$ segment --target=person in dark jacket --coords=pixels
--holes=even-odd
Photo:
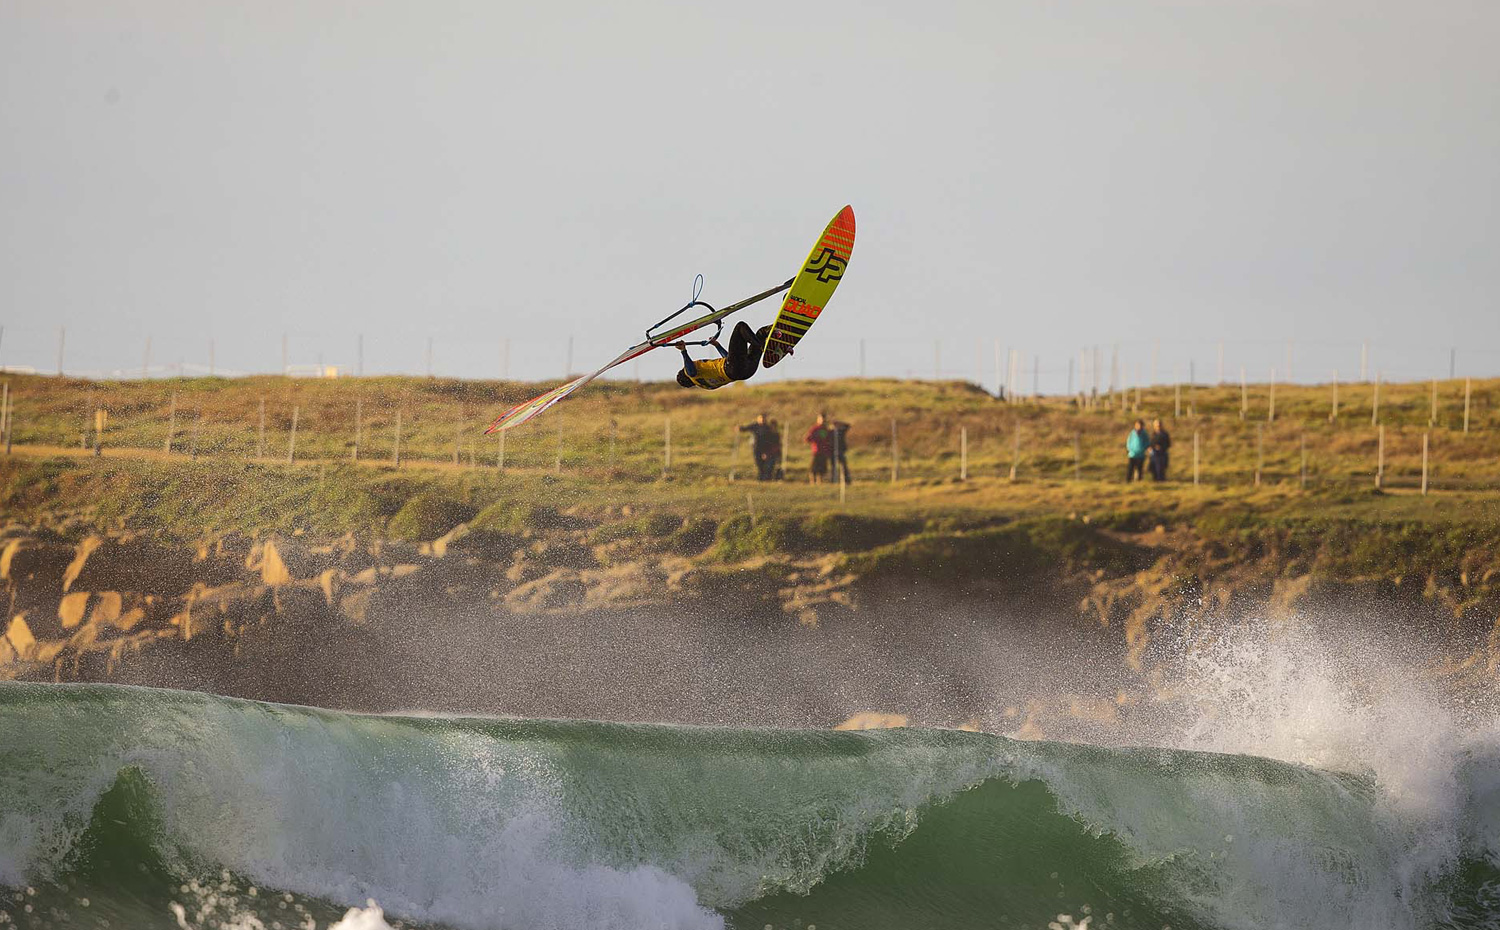
[[[1127,437],[1126,443],[1127,461],[1126,482],[1143,480],[1146,457],[1150,446],[1150,434],[1145,430],[1144,420],[1136,419]]]
[[[838,477],[841,468],[845,485],[852,483],[846,456],[847,450],[847,434],[851,427],[849,423],[827,418],[825,413],[823,419],[826,427],[832,432],[833,440],[831,455],[832,477]]]
[[[739,432],[749,432],[752,436],[753,444],[752,449],[757,471],[757,478],[761,481],[773,480],[779,462],[781,447],[781,439],[776,424],[763,413],[758,415],[755,421],[738,427]]]
[[[1150,441],[1150,463],[1149,467],[1154,481],[1160,482],[1166,480],[1169,462],[1169,452],[1171,445],[1171,438],[1160,419],[1154,419]]]

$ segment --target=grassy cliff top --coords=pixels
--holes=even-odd
[[[945,481],[958,477],[966,444],[968,478],[1039,479],[1113,483],[1123,474],[1125,433],[1133,417],[1162,418],[1173,435],[1173,477],[1190,481],[1197,433],[1200,479],[1219,488],[1253,484],[1258,467],[1264,484],[1300,479],[1305,446],[1309,484],[1317,488],[1370,486],[1381,440],[1372,416],[1376,387],[1369,383],[1338,386],[1339,416],[1332,420],[1333,386],[1283,386],[1271,386],[1249,385],[1244,416],[1240,387],[1157,387],[1100,398],[1089,406],[1059,397],[1008,405],[966,382],[843,380],[739,384],[711,393],[659,383],[600,382],[504,438],[507,470],[577,474],[610,481],[658,481],[666,464],[666,435],[671,432],[671,474],[682,480],[753,475],[747,439],[734,428],[764,411],[787,429],[788,476],[804,473],[809,455],[801,438],[820,409],[850,423],[849,458],[856,482],[890,481],[893,459],[902,481]],[[393,461],[399,421],[401,456],[407,465],[460,465],[496,468],[501,440],[481,435],[485,424],[505,408],[538,392],[545,384],[406,378],[303,380],[277,377],[101,382],[5,375],[15,402],[15,443],[38,451],[78,449],[93,442],[96,409],[106,410],[105,455],[159,455],[165,451],[223,463],[287,460],[296,416],[296,461],[347,461],[355,454],[372,463]],[[1380,385],[1378,421],[1383,426],[1387,485],[1402,486],[1419,480],[1424,432],[1435,488],[1500,488],[1500,379],[1471,383],[1467,432],[1463,431],[1465,381],[1438,382],[1435,419],[1431,383]]]
[[[1248,416],[1241,420],[1239,387],[1179,389],[1167,386],[1081,405],[1061,398],[1007,405],[969,384],[867,380],[749,384],[709,393],[660,384],[603,383],[505,437],[505,471],[496,468],[500,441],[482,435],[483,426],[506,405],[533,395],[539,385],[395,378],[323,381],[274,378],[104,382],[13,376],[7,379],[15,402],[15,453],[1,470],[0,501],[8,515],[28,520],[85,510],[101,523],[193,536],[231,530],[419,536],[488,511],[491,522],[512,526],[562,513],[625,526],[663,512],[669,520],[745,516],[813,520],[839,514],[918,530],[980,528],[1016,519],[1063,516],[1137,529],[1190,524],[1243,533],[1258,527],[1315,523],[1493,526],[1500,500],[1500,381],[1473,382],[1467,434],[1462,431],[1464,382],[1438,382],[1439,411],[1431,429],[1431,384],[1381,386],[1386,494],[1373,492],[1379,432],[1370,425],[1374,385],[1341,385],[1339,418],[1330,421],[1333,387],[1276,387],[1276,419],[1269,419],[1270,387],[1250,386]],[[800,437],[820,409],[848,421],[853,482],[841,503],[837,486],[808,486],[803,478],[809,455]],[[1163,485],[1123,485],[1125,431],[1133,417],[1162,417],[1174,436],[1173,481]],[[747,439],[734,429],[762,410],[789,426],[787,483],[755,483]],[[96,409],[108,410],[103,457],[87,456]],[[1423,435],[1427,438],[1432,495],[1418,496]],[[1198,436],[1201,484],[1192,484],[1193,434]],[[402,467],[392,466],[398,415],[401,423]],[[294,462],[287,463],[294,409],[298,426]],[[672,467],[665,468],[665,438],[670,420]],[[1307,454],[1307,485],[1301,483],[1303,447]],[[968,481],[959,478],[966,443]]]

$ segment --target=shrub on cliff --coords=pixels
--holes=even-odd
[[[412,496],[391,519],[387,527],[387,532],[392,538],[407,541],[422,541],[435,539],[474,516],[474,510],[471,506],[440,493],[426,492]]]
[[[648,515],[606,522],[597,527],[590,535],[590,542],[595,545],[608,543],[626,539],[661,539],[670,537],[683,527],[684,519],[680,514],[669,511],[656,511]]]
[[[483,508],[472,520],[470,526],[471,530],[483,530],[518,534],[528,529],[539,530],[555,528],[564,525],[565,522],[555,507],[510,499],[495,502]]]
[[[795,550],[801,542],[800,527],[793,521],[763,516],[753,521],[748,514],[740,514],[720,524],[716,532],[716,557],[726,561],[737,561],[755,556],[789,552]]]
[[[669,538],[671,550],[683,555],[695,555],[701,553],[716,541],[718,524],[714,519],[703,517],[693,517],[682,524]]]
[[[803,522],[801,534],[806,545],[815,550],[831,552],[864,550],[893,543],[905,537],[918,529],[917,521],[893,519],[834,512],[811,517]]]
[[[1055,571],[1102,570],[1111,577],[1127,574],[1149,565],[1149,557],[1081,522],[1057,518],[1042,518],[991,529],[952,533],[924,532],[862,554],[847,557],[842,564],[846,570],[869,579],[901,579],[1014,589]]]

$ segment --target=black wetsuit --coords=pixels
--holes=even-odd
[[[686,348],[682,348],[684,366],[677,376],[678,383],[685,387],[697,386],[712,390],[730,382],[746,380],[757,372],[771,326],[767,325],[758,331],[753,330],[743,321],[738,321],[731,334],[727,352],[715,343],[723,358],[695,361],[688,354]]]

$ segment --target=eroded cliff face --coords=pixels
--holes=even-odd
[[[1480,547],[1446,571],[1348,573],[1306,547],[1267,536],[1243,548],[1186,528],[1126,532],[1061,518],[951,531],[892,528],[846,534],[838,551],[770,534],[789,549],[744,544],[767,527],[675,526],[644,532],[620,530],[632,517],[627,511],[604,519],[558,514],[545,525],[504,532],[457,526],[430,542],[228,535],[190,542],[93,526],[82,518],[0,531],[0,578],[6,610],[0,643],[0,678],[141,683],[372,709],[414,705],[412,691],[441,692],[445,707],[540,715],[607,716],[610,676],[636,683],[618,715],[667,719],[684,690],[723,697],[722,720],[731,723],[736,706],[783,706],[788,722],[825,721],[846,711],[891,708],[881,695],[907,688],[934,696],[935,720],[954,725],[973,720],[973,709],[1006,701],[984,692],[1018,681],[1005,642],[1082,644],[1129,675],[1151,676],[1150,646],[1163,630],[1231,622],[1237,617],[1289,618],[1310,607],[1381,605],[1387,619],[1405,612],[1435,646],[1444,674],[1492,680],[1500,659],[1495,555]],[[811,697],[835,677],[846,702]],[[1126,697],[1088,697],[1095,712]],[[690,719],[718,722],[718,709]]]

